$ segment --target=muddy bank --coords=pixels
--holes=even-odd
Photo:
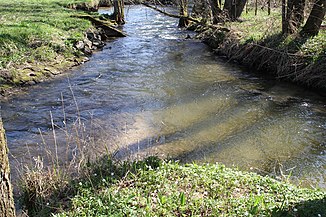
[[[281,35],[275,35],[258,42],[252,42],[248,41],[243,43],[239,34],[226,28],[217,27],[212,29],[212,27],[201,32],[198,37],[202,39],[204,43],[210,46],[214,51],[218,55],[225,57],[230,60],[238,63],[261,73],[268,73],[274,75],[276,79],[287,80],[305,87],[315,89],[321,92],[326,90],[326,55],[304,55],[299,53],[299,47],[297,50],[289,47],[278,48],[284,39]],[[307,39],[300,38],[301,42]]]

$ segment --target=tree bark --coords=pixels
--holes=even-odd
[[[236,21],[241,15],[243,11],[244,7],[246,4],[247,0],[225,0],[225,2],[223,10],[226,11],[228,18],[232,21]]]
[[[124,0],[114,0],[113,4],[114,8],[113,17],[116,22],[120,25],[125,24],[124,15]]]
[[[287,30],[286,17],[286,0],[282,0],[282,32],[284,35],[287,31],[286,28]]]
[[[305,35],[312,36],[318,35],[322,22],[325,16],[326,6],[326,0],[316,0],[311,12],[306,23],[303,28],[301,32],[301,34]]]
[[[304,16],[304,14],[305,0],[288,0],[287,3],[285,19],[283,30],[283,33],[286,34],[291,34],[295,33],[303,22]]]
[[[180,0],[180,13],[181,19],[180,17],[178,27],[183,28],[188,26],[189,24],[189,20],[187,19],[188,15],[188,0]]]
[[[230,19],[231,19],[232,11],[232,1],[234,0],[225,0],[224,5],[224,6],[223,10],[228,14],[229,18]]]
[[[258,10],[258,0],[255,0],[255,16],[257,16]]]
[[[6,141],[5,134],[2,123],[1,116],[0,118],[0,198],[0,217],[14,217],[15,215],[15,209],[13,197],[12,189],[10,181],[10,170],[8,156],[8,150]]]
[[[221,19],[222,11],[219,5],[219,1],[217,0],[210,0],[211,10],[212,10],[213,24],[216,24],[222,21]]]
[[[271,0],[269,0],[267,1],[268,11],[268,15],[270,15],[271,11]]]
[[[212,17],[212,13],[210,5],[209,0],[194,0],[194,4],[193,4],[191,16],[195,18],[200,18],[202,19],[202,23],[211,23]]]

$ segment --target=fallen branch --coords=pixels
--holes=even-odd
[[[177,18],[181,19],[182,18],[198,23],[199,23],[201,22],[197,19],[187,16],[183,16],[169,13],[156,7],[151,5],[147,3],[140,3],[143,5],[150,8],[155,10],[165,15],[170,17]]]
[[[197,24],[198,24],[209,27],[210,28],[219,30],[227,32],[231,31],[230,30],[220,25],[204,24],[201,21],[201,20],[193,18],[194,17],[184,16],[178,15],[169,13],[154,6],[147,3],[140,3],[143,5],[150,8],[155,10],[165,15],[170,17],[182,19],[182,18],[193,22]]]
[[[107,21],[101,20],[97,18],[90,15],[73,15],[73,17],[81,18],[82,19],[86,19],[92,22],[92,24],[103,29],[106,33],[108,38],[109,37],[126,37],[127,35],[123,32],[122,31],[117,29],[112,26],[112,22],[111,24],[110,21]]]

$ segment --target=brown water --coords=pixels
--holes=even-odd
[[[91,61],[56,80],[31,87],[28,92],[1,102],[3,120],[6,128],[12,163],[19,162],[27,163],[44,153],[44,144],[54,145],[50,111],[56,126],[56,134],[58,149],[58,158],[65,159],[63,153],[67,143],[72,143],[71,148],[81,148],[61,128],[73,129],[77,117],[81,118],[82,125],[87,129],[82,136],[99,147],[104,145],[110,150],[118,150],[116,156],[121,158],[136,157],[152,154],[179,159],[183,162],[221,162],[230,166],[234,165],[246,170],[252,170],[279,176],[291,174],[291,179],[304,185],[326,188],[326,98],[287,83],[280,83],[243,70],[218,58],[200,41],[185,39],[187,35],[192,33],[177,29],[177,20],[162,15],[154,11],[137,6],[127,9],[127,24],[123,27],[129,37],[113,40],[104,49],[91,57]]]

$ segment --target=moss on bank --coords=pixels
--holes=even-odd
[[[76,48],[76,43],[84,40],[87,36],[85,32],[99,34],[98,32],[89,20],[77,18],[77,15],[86,14],[82,11],[79,11],[67,8],[69,5],[72,9],[76,5],[87,5],[98,4],[92,0],[14,0],[9,2],[4,0],[0,0],[0,9],[1,11],[0,20],[0,87],[2,95],[10,87],[36,83],[42,80],[55,75],[68,68],[86,61],[85,54],[88,54],[84,50]]]
[[[274,180],[268,177],[263,177],[254,173],[243,172],[228,168],[221,164],[205,165],[188,164],[180,165],[175,162],[162,161],[155,157],[150,157],[142,161],[134,162],[115,163],[109,158],[105,157],[94,163],[88,164],[80,175],[66,182],[59,182],[59,186],[54,187],[48,196],[41,198],[41,192],[37,194],[30,184],[26,187],[30,189],[29,196],[29,204],[24,204],[35,210],[30,210],[29,214],[44,215],[54,211],[57,216],[322,216],[326,215],[326,193],[322,191],[299,188],[287,183]],[[38,189],[44,189],[50,183],[46,182]],[[28,181],[40,183],[40,179]],[[52,180],[49,175],[45,174],[48,180]],[[33,207],[31,202],[35,202]]]
[[[281,33],[281,18],[279,12],[274,12],[270,15],[267,15],[267,12],[262,12],[255,17],[253,10],[243,14],[242,22],[225,23],[225,28],[216,27],[217,29],[211,28],[203,32],[201,36],[207,44],[213,48],[217,54],[225,56],[230,59],[238,62],[252,69],[257,70],[263,73],[268,73],[273,74],[279,79],[289,80],[304,86],[322,90],[326,90],[326,29],[321,29],[319,35],[310,38],[301,36],[299,34],[284,36]]]

